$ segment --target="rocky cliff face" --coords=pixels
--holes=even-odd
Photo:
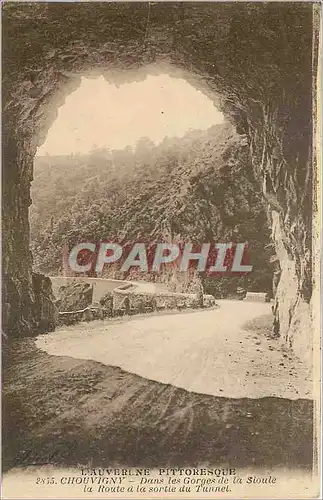
[[[56,4],[8,4],[3,9],[4,82],[3,87],[4,109],[4,167],[3,190],[4,241],[3,246],[4,302],[5,324],[11,334],[37,330],[37,322],[32,311],[35,301],[31,270],[32,264],[28,243],[28,211],[34,154],[46,133],[66,95],[79,84],[79,72],[96,71],[115,82],[143,78],[150,71],[146,64],[167,61],[175,77],[180,69],[189,81],[216,101],[235,124],[238,131],[247,134],[256,177],[262,185],[282,273],[277,291],[275,312],[281,335],[300,353],[309,351],[310,302],[312,293],[311,258],[312,179],[313,163],[312,150],[312,97],[313,5],[300,3],[234,4],[161,3],[115,4],[104,3]]]
[[[56,295],[57,300],[56,305],[59,311],[66,312],[75,311],[84,309],[89,306],[92,302],[93,296],[93,286],[88,283],[79,283],[75,280],[60,287]]]

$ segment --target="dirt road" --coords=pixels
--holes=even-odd
[[[119,367],[128,372],[159,382],[202,394],[235,398],[256,398],[272,396],[294,399],[311,397],[311,383],[302,364],[288,352],[280,347],[278,341],[254,334],[246,329],[246,323],[270,313],[270,305],[266,303],[222,300],[218,309],[207,310],[161,316],[139,317],[120,321],[85,324],[58,330],[54,333],[41,336],[36,340],[36,346],[52,355],[65,356],[96,361],[106,365]]]
[[[219,309],[188,313],[136,317],[78,325],[37,339],[38,349],[34,339],[16,339],[3,344],[3,470],[34,464],[48,464],[73,467],[77,464],[105,467],[115,465],[152,467],[194,465],[249,467],[311,467],[313,454],[313,402],[307,393],[306,376],[302,380],[303,367],[266,335],[270,333],[272,320],[267,303],[222,302]]]

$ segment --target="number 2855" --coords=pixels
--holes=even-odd
[[[54,477],[46,477],[42,478],[38,477],[36,480],[36,484],[41,485],[57,484]]]

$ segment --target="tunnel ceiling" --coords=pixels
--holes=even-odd
[[[4,95],[6,111],[18,126],[17,133],[25,135],[34,134],[39,128],[39,121],[44,113],[48,114],[47,104],[50,97],[57,92],[64,97],[66,84],[77,85],[76,79],[73,74],[96,68],[101,70],[132,69],[163,59],[199,76],[211,89],[220,93],[225,110],[234,116],[244,131],[264,120],[264,115],[272,112],[285,128],[297,112],[302,115],[302,121],[310,120],[309,89],[312,85],[311,65],[312,5],[271,3],[265,4],[197,3],[78,3],[63,4],[57,3],[22,4],[6,4],[4,11],[3,33],[4,43],[3,65],[4,69]],[[132,80],[131,75],[124,74],[123,80]]]

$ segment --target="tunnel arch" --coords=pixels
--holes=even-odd
[[[274,310],[281,337],[302,356],[310,351],[310,304],[312,292],[312,177],[313,171],[312,128],[313,94],[313,49],[316,43],[313,34],[314,5],[297,3],[158,3],[44,3],[6,4],[3,9],[3,103],[3,265],[4,293],[3,324],[9,335],[36,334],[40,320],[32,274],[32,259],[29,247],[28,213],[34,156],[65,98],[79,83],[79,75],[92,71],[115,71],[114,79],[125,81],[131,77],[131,71],[149,67],[150,63],[161,62],[183,71],[192,82],[217,101],[217,105],[235,124],[239,133],[247,134],[255,175],[262,188],[272,226],[272,234],[281,269]]]

